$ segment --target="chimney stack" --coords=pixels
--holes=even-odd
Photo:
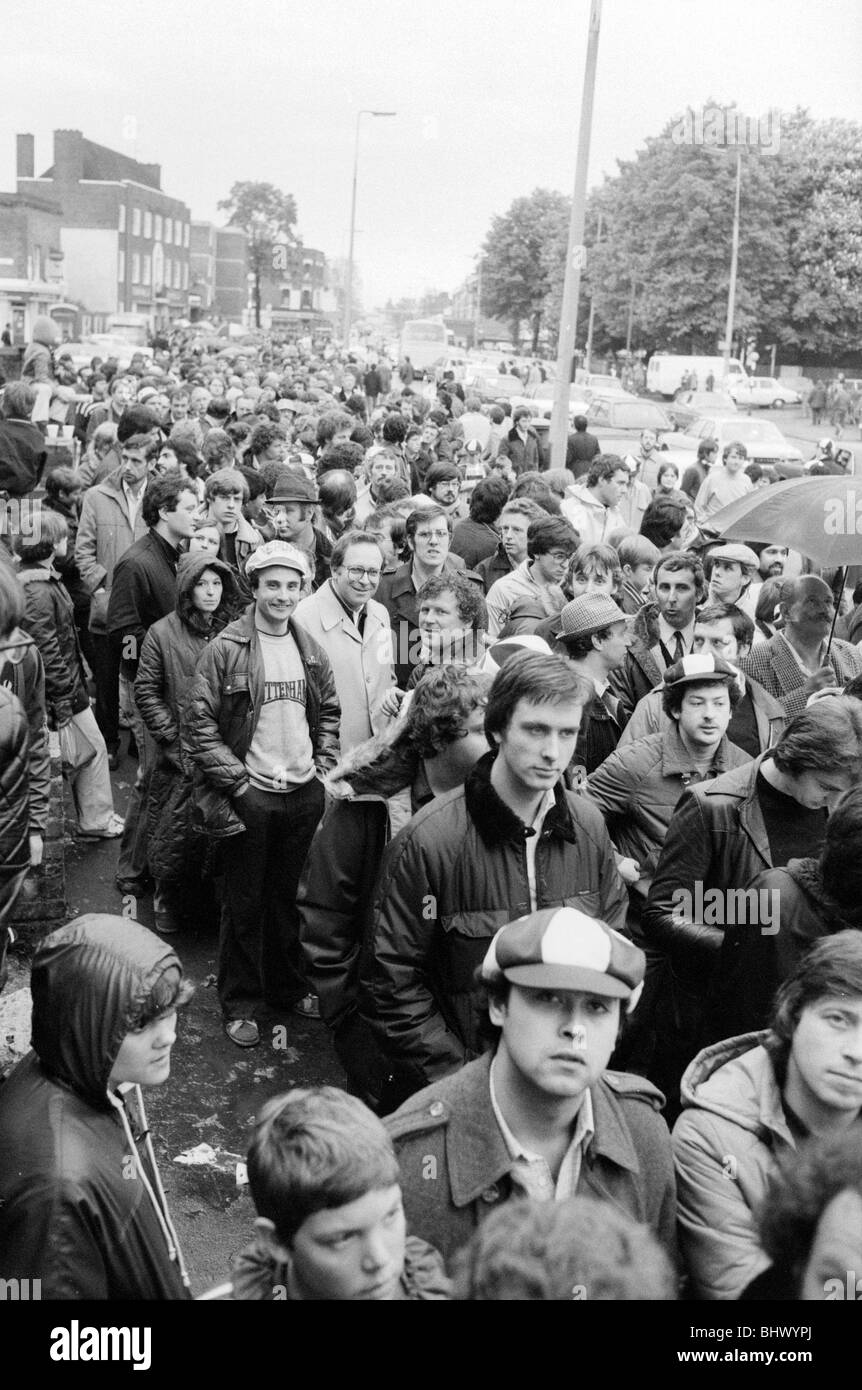
[[[35,143],[33,134],[18,134],[16,138],[17,148],[16,170],[18,179],[35,177]]]

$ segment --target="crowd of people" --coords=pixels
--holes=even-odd
[[[32,966],[33,1049],[0,1086],[0,1249],[51,1298],[188,1298],[190,1283],[150,1140],[140,1088],[167,1084],[178,1013],[194,993],[182,967],[184,933],[218,928],[217,989],[226,1037],[240,1050],[261,1047],[273,1020],[321,1018],[343,1069],[343,1087],[293,1089],[258,1113],[247,1166],[258,1222],[223,1294],[242,1299],[670,1299],[828,1298],[829,1272],[817,1224],[858,1205],[862,1094],[862,942],[856,849],[862,829],[862,665],[856,607],[772,536],[750,545],[723,542],[708,526],[716,511],[754,486],[742,445],[704,445],[682,480],[647,430],[631,458],[605,452],[578,419],[561,470],[546,468],[524,409],[482,405],[453,379],[422,381],[396,364],[267,340],[216,351],[182,333],[127,366],[96,360],[76,381],[89,398],[66,408],[73,464],[50,468],[29,381],[3,390],[0,450],[8,510],[0,557],[0,986],[18,893],[42,858],[49,807],[49,732],[56,730],[81,842],[118,841],[117,893],[152,898],[155,931],[111,913],[80,917],[41,941]],[[115,813],[110,772],[134,756],[136,779],[124,817]],[[817,1197],[804,1233],[789,1224],[800,1171]]]

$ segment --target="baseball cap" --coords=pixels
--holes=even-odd
[[[712,680],[727,680],[728,676],[739,682],[740,672],[725,660],[710,653],[703,652],[686,655],[666,669],[662,689],[690,683],[703,683]]]
[[[246,575],[274,566],[282,566],[298,571],[306,581],[312,577],[309,561],[302,551],[287,542],[274,540],[264,544],[253,551],[246,561],[245,568]]]
[[[267,496],[267,501],[276,502],[285,502],[292,501],[310,504],[316,503],[318,499],[316,487],[310,480],[296,470],[288,468],[281,468],[275,475]]]
[[[740,543],[729,543],[712,548],[706,558],[710,560],[720,559],[738,563],[744,568],[756,570],[759,564],[759,559],[755,552],[745,545]]]
[[[637,1003],[645,973],[646,957],[638,947],[603,922],[571,906],[538,910],[501,927],[491,942],[481,968],[481,978],[491,984],[504,980],[527,987],[582,991],[630,1001],[629,1010]]]
[[[626,622],[626,615],[610,597],[604,593],[595,592],[582,595],[566,604],[560,613],[560,638],[581,637],[621,622]]]

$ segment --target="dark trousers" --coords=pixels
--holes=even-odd
[[[223,842],[224,887],[219,948],[218,987],[222,1010],[226,1019],[255,1018],[265,1003],[281,1010],[297,1002],[308,990],[301,964],[296,893],[309,846],[324,808],[323,786],[317,778],[288,794],[264,792],[252,787],[233,804],[246,828],[245,833],[231,836]]]
[[[91,632],[91,654],[87,658],[91,665],[96,689],[95,717],[110,752],[116,751],[119,741],[119,696],[120,646],[111,643],[107,633]]]

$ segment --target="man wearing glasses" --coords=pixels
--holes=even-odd
[[[29,868],[42,864],[43,838],[47,825],[50,777],[42,659],[30,636],[18,625],[24,613],[24,597],[16,577],[5,564],[0,564],[0,991],[6,982],[6,954],[10,938],[7,923]]]
[[[391,572],[382,576],[378,599],[387,609],[395,647],[395,673],[399,689],[405,689],[412,671],[420,659],[422,641],[418,626],[418,592],[428,578],[441,574],[444,570],[465,572],[464,560],[450,553],[450,522],[442,507],[434,505],[414,510],[406,519],[406,541],[411,558]],[[467,576],[481,585],[480,578],[471,571],[466,571]]]

